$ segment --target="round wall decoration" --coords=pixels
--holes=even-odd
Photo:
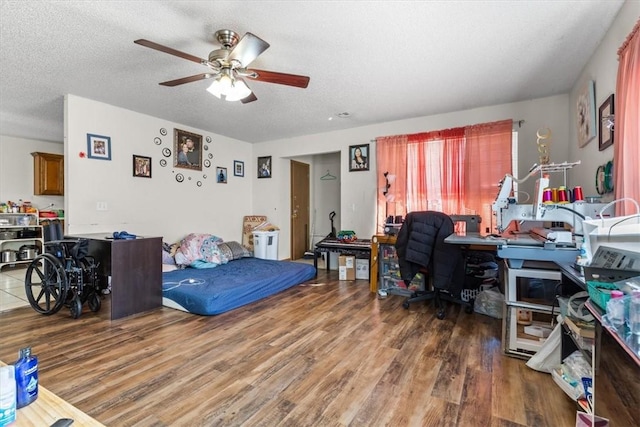
[[[157,145],[161,145],[162,143],[162,139],[159,137],[155,137],[154,139],[154,143]]]
[[[172,153],[170,149],[166,147],[164,149],[163,147],[162,153],[164,157],[170,157]]]
[[[211,137],[209,136],[206,137],[206,142],[209,143],[211,142]]]
[[[203,163],[204,166],[208,168],[211,166],[211,163],[209,159],[205,159]]]
[[[166,159],[160,159],[159,163],[160,165],[160,166],[164,167],[168,164],[167,163]]]
[[[164,128],[160,128],[160,131],[159,131],[162,136],[166,136],[167,134],[167,130]]]
[[[176,174],[176,178],[175,176],[177,182],[183,182],[184,180],[184,175],[181,173]]]

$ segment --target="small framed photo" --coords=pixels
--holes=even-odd
[[[272,156],[265,156],[263,157],[258,157],[257,168],[258,178],[271,178],[272,170]]]
[[[612,93],[599,108],[599,152],[604,150],[613,144],[614,130],[614,96]]]
[[[349,160],[350,158],[349,170],[350,172],[357,171],[369,171],[369,144],[363,144],[361,145],[354,145],[349,147]]]
[[[202,169],[202,143],[203,137],[201,135],[178,129],[174,129],[174,167],[190,169],[201,171]]]
[[[226,184],[227,182],[227,168],[221,167],[216,167],[216,175],[217,183],[222,183]]]
[[[151,173],[152,161],[151,157],[141,156],[137,155],[133,155],[133,176],[138,177],[151,178]]]
[[[234,163],[234,176],[243,177],[244,177],[244,162],[235,160]]]
[[[88,158],[92,158],[106,160],[111,160],[111,141],[110,137],[92,134],[87,134],[88,154]]]

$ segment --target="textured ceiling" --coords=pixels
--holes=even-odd
[[[567,93],[623,5],[620,1],[282,1],[0,1],[0,134],[61,142],[63,138],[63,95],[73,94],[248,142],[259,142]],[[310,76],[308,89],[251,81],[247,81],[259,100],[248,104],[221,101],[205,91],[211,81],[201,81],[170,88],[157,83],[208,71],[205,66],[134,44],[141,37],[203,58],[219,47],[212,37],[217,29],[232,29],[241,35],[250,31],[272,45],[250,65],[254,68]],[[350,112],[350,118],[327,119],[341,112]]]

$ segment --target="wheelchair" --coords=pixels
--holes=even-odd
[[[88,239],[64,239],[45,242],[43,253],[34,258],[27,268],[25,280],[26,295],[30,304],[35,311],[45,315],[55,314],[64,306],[69,307],[72,318],[76,319],[80,317],[85,302],[93,313],[99,311],[101,306],[101,289],[97,270],[98,266],[94,258],[88,255]]]

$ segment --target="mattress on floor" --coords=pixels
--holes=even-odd
[[[259,300],[277,293],[315,277],[316,271],[312,265],[301,263],[285,261],[267,260],[256,258],[242,258],[216,267],[203,269],[187,268],[163,273],[163,305],[169,307],[201,315],[216,315]]]

